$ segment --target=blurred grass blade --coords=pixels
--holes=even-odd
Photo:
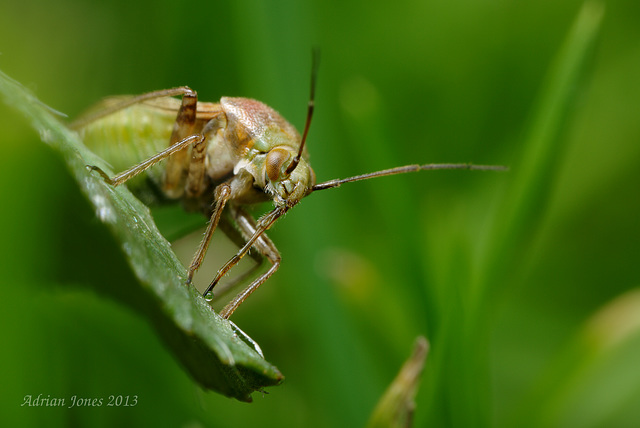
[[[419,336],[415,342],[413,353],[403,366],[398,374],[380,400],[376,406],[368,423],[367,428],[407,428],[411,426],[415,407],[414,399],[419,385],[420,378],[428,352],[428,342],[425,337]]]
[[[598,1],[587,1],[582,7],[564,43],[550,68],[534,110],[522,153],[522,158],[512,167],[513,183],[505,199],[501,215],[496,220],[493,239],[490,241],[492,246],[485,254],[490,259],[488,263],[484,263],[485,273],[478,290],[480,297],[484,296],[487,287],[506,283],[496,278],[515,265],[517,260],[526,260],[526,252],[543,218],[557,172],[567,141],[564,137],[569,124],[571,112],[576,100],[577,90],[586,71],[586,62],[595,43],[604,11],[604,6]]]
[[[251,401],[251,392],[280,383],[283,378],[279,371],[236,335],[229,322],[219,317],[193,287],[186,287],[185,269],[177,259],[169,244],[158,231],[147,208],[123,186],[115,189],[86,169],[85,164],[98,165],[106,171],[112,173],[104,162],[85,147],[78,139],[77,135],[69,130],[53,116],[52,111],[19,84],[0,72],[0,91],[9,105],[20,110],[40,134],[42,140],[63,154],[66,163],[84,193],[93,205],[100,220],[108,226],[119,242],[140,283],[140,287],[135,289],[129,284],[114,284],[114,287],[127,287],[125,296],[135,296],[144,303],[136,302],[133,306],[141,308],[176,357],[201,386],[244,401]]]
[[[512,416],[511,421],[521,427],[521,421],[528,421],[527,426],[571,426],[582,427],[619,426],[613,418],[624,412],[624,407],[635,401],[640,393],[640,373],[637,369],[640,350],[640,288],[625,293],[602,307],[587,321],[575,337],[558,356]]]
[[[555,395],[549,404],[551,421],[556,426],[578,426],[582,427],[619,426],[612,418],[624,413],[624,407],[630,403],[637,403],[637,399],[640,394],[640,372],[638,368],[638,355],[640,355],[640,288],[625,293],[603,306],[586,322],[577,339],[583,363],[577,358],[579,370],[565,372],[576,376],[564,376],[567,381],[560,390],[560,394]],[[553,397],[547,394],[548,399]]]
[[[565,136],[582,77],[586,71],[586,63],[598,32],[603,14],[603,8],[600,2],[590,1],[583,4],[561,47],[550,66],[533,109],[522,147],[516,150],[522,154],[520,159],[510,165],[511,183],[494,217],[485,248],[479,252],[478,274],[472,276],[469,292],[462,296],[451,294],[452,301],[460,310],[452,313],[444,320],[442,337],[450,338],[447,349],[439,348],[433,357],[445,368],[436,374],[429,392],[434,399],[429,411],[438,422],[446,420],[460,426],[490,426],[491,395],[486,393],[490,388],[489,349],[487,345],[492,326],[494,307],[504,293],[504,288],[514,283],[512,275],[525,271],[534,239],[544,217],[567,141]],[[458,283],[465,283],[466,278],[455,278]],[[456,267],[462,263],[450,263]]]

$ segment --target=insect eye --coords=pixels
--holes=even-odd
[[[285,165],[289,163],[288,161],[291,157],[290,152],[285,149],[281,148],[274,148],[267,154],[266,161],[266,172],[267,176],[271,182],[275,182],[282,178],[284,174],[285,169]]]

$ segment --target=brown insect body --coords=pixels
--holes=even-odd
[[[271,262],[271,268],[251,284],[223,310],[222,315],[228,317],[246,297],[275,272],[280,262],[280,255],[271,241],[264,233],[277,219],[313,190],[315,175],[308,162],[308,154],[296,129],[271,107],[253,99],[224,97],[217,103],[198,103],[196,93],[187,87],[182,87],[133,97],[120,97],[103,102],[96,114],[89,114],[71,125],[78,130],[87,145],[119,166],[124,160],[117,157],[108,143],[118,140],[117,144],[126,149],[156,142],[146,150],[136,150],[134,156],[129,155],[129,162],[137,164],[112,179],[97,167],[89,167],[97,171],[112,185],[117,186],[150,169],[149,177],[168,199],[182,199],[186,207],[203,211],[211,219],[204,239],[188,271],[189,282],[203,260],[210,239],[219,222],[222,230],[243,249],[220,270],[209,291],[229,269],[253,247],[259,250],[253,256],[258,262],[265,258]],[[245,211],[243,206],[273,200],[276,208],[257,222]],[[149,157],[148,152],[157,146],[158,138],[165,138],[170,133],[169,148]],[[167,159],[163,174],[158,174],[157,162]],[[167,96],[183,94],[182,102]],[[136,128],[136,122],[150,125],[140,130]],[[228,216],[221,216],[226,205]]]
[[[222,310],[220,315],[228,319],[242,302],[277,270],[281,261],[280,253],[265,232],[283,215],[304,197],[315,191],[338,187],[344,183],[377,177],[424,170],[445,169],[504,170],[504,167],[466,164],[441,164],[409,165],[316,184],[305,145],[313,110],[315,71],[314,67],[311,96],[303,136],[271,107],[253,99],[222,97],[219,103],[198,102],[196,93],[186,86],[153,92],[134,97],[122,97],[102,103],[96,113],[86,115],[72,124],[87,144],[117,168],[126,163],[135,165],[112,178],[95,165],[88,168],[97,172],[110,184],[117,186],[146,171],[165,197],[183,201],[187,207],[203,211],[210,219],[202,241],[187,271],[188,284],[202,262],[212,236],[218,226],[240,249],[219,271],[205,292],[205,298],[220,279],[248,253],[259,263],[240,279],[253,273],[265,258],[271,265],[268,270],[257,277]],[[245,206],[271,200],[275,207],[257,221],[245,210]],[[156,163],[166,159],[164,169]],[[182,95],[182,101],[169,97]],[[161,149],[168,139],[169,148]]]

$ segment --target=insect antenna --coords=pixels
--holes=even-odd
[[[450,170],[455,169],[478,170],[507,171],[508,167],[497,165],[476,165],[468,163],[445,163],[441,164],[409,165],[358,175],[342,179],[336,179],[317,184],[313,186],[312,191],[323,190],[338,187],[345,183],[365,180],[373,178],[427,170]]]
[[[307,115],[304,129],[298,153],[286,170],[286,174],[291,174],[298,164],[301,158],[303,152],[310,126],[315,104],[315,90],[317,79],[317,73],[319,65],[319,60],[320,52],[318,48],[314,48],[312,52],[312,70],[311,81],[310,98],[309,98]]]

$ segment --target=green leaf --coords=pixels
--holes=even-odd
[[[54,116],[55,112],[44,104],[17,82],[0,72],[0,91],[8,104],[20,110],[45,142],[63,155],[67,165],[81,189],[94,207],[98,218],[107,225],[118,241],[139,281],[139,288],[129,287],[126,294],[138,299],[135,306],[141,309],[178,360],[197,382],[204,387],[243,401],[251,401],[250,393],[265,387],[279,384],[283,377],[276,367],[264,360],[255,349],[248,345],[251,341],[230,322],[219,317],[194,288],[186,286],[186,271],[173,252],[168,241],[159,233],[147,207],[132,195],[125,186],[114,188],[87,170],[86,164],[97,165],[111,173],[103,161],[85,147],[75,133],[71,131]]]

